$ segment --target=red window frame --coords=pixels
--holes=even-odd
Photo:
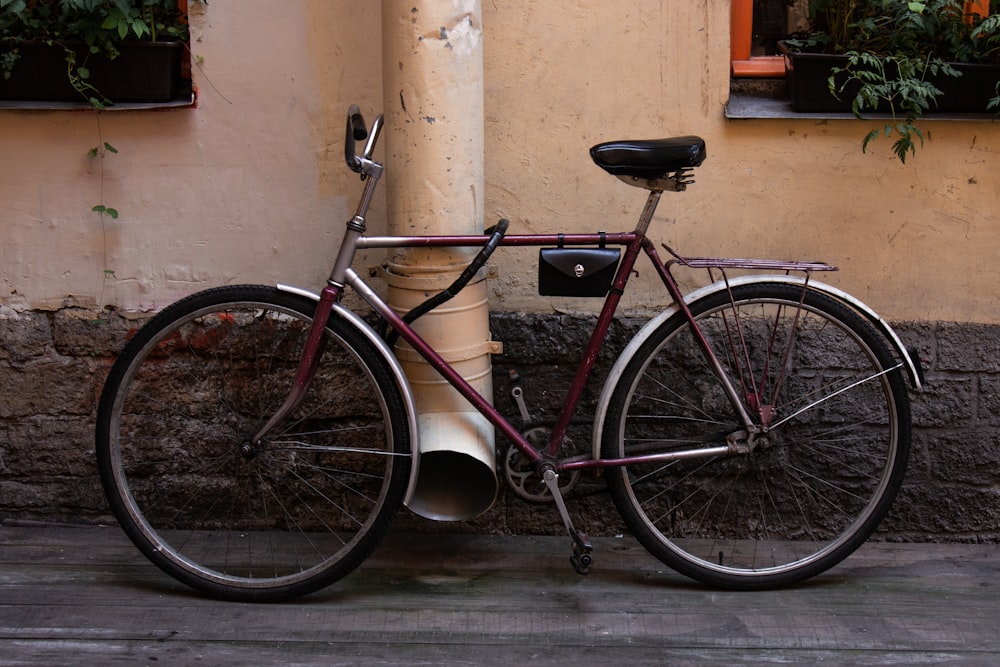
[[[731,7],[731,40],[730,44],[731,58],[731,74],[735,77],[759,77],[780,78],[785,76],[783,56],[751,56],[753,21],[753,0],[732,0]]]

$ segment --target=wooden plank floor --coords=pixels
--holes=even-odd
[[[314,596],[276,606],[218,602],[193,594],[146,562],[115,527],[15,526],[0,524],[0,665],[189,665],[523,665],[766,664],[1000,664],[1000,545],[869,544],[830,573],[792,590],[758,593],[717,592],[689,582],[650,557],[630,539],[595,539],[595,565],[588,577],[577,576],[568,565],[567,538],[442,535],[394,535],[364,567],[340,583]]]

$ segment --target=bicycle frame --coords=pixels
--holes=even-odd
[[[524,456],[536,463],[544,459],[555,462],[557,470],[613,467],[642,461],[716,455],[730,452],[729,447],[705,448],[656,456],[598,460],[576,457],[557,461],[559,449],[587,384],[640,251],[646,254],[674,301],[686,311],[681,289],[642,230],[648,225],[649,220],[641,219],[636,231],[631,233],[510,235],[500,241],[500,246],[519,246],[538,247],[560,243],[579,246],[606,244],[624,246],[624,255],[577,369],[567,397],[545,448],[540,450],[531,445],[510,422],[473,388],[424,340],[352,271],[348,273],[347,283],[382,317],[436,370],[497,429],[512,441]],[[489,240],[489,236],[414,236],[410,237],[359,237],[358,249],[422,247],[481,247]],[[745,426],[749,429],[754,428],[752,418],[745,410],[735,388],[726,378],[724,384],[732,402],[738,406]],[[713,352],[688,313],[688,318],[695,330],[700,346],[721,377],[725,377]],[[651,217],[656,202],[643,213]]]
[[[664,246],[674,259],[665,264],[646,234],[663,190],[651,190],[634,232],[618,233],[505,235],[498,245],[538,247],[556,244],[583,246],[614,245],[624,247],[625,252],[576,372],[562,409],[545,448],[536,448],[444,359],[351,268],[358,249],[485,247],[492,237],[487,235],[430,236],[366,236],[365,218],[376,185],[382,174],[382,165],[370,159],[382,125],[381,115],[374,123],[363,156],[348,158],[348,163],[367,183],[356,213],[349,222],[327,286],[321,291],[312,329],[292,392],[283,406],[253,439],[258,440],[300,402],[314,373],[323,331],[333,304],[339,301],[346,286],[352,288],[433,368],[533,464],[549,463],[556,471],[618,467],[638,463],[735,454],[742,451],[736,443],[655,454],[603,460],[595,454],[558,458],[560,447],[580,401],[640,252],[648,257],[678,311],[684,315],[698,345],[719,380],[748,434],[758,433],[767,427],[767,415],[750,416],[739,390],[727,374],[690,311],[684,294],[668,268],[675,262],[692,268],[770,270],[805,272],[806,278],[799,281],[805,294],[811,272],[837,270],[831,266],[820,263],[735,259],[683,258]],[[914,365],[894,334],[873,311],[853,300],[852,304],[889,336],[918,386]],[[353,141],[349,140],[349,154],[353,154]]]
[[[742,399],[688,310],[682,290],[644,232],[650,221],[660,193],[652,192],[635,232],[619,233],[513,235],[503,237],[499,245],[538,247],[560,243],[579,246],[606,244],[624,247],[624,255],[577,369],[567,397],[546,446],[541,449],[535,447],[446,361],[351,268],[343,269],[343,285],[332,281],[321,293],[313,332],[321,332],[331,305],[339,300],[345,285],[353,289],[426,361],[529,460],[535,463],[551,462],[557,471],[616,467],[635,463],[732,454],[737,452],[731,444],[658,454],[611,459],[600,459],[586,455],[557,458],[564,437],[594,368],[596,361],[640,252],[647,256],[675,304],[685,316],[695,334],[698,344],[717,374],[748,432],[759,430]],[[483,247],[491,238],[485,235],[461,236],[366,236],[349,233],[345,237],[345,243],[354,246],[340,249],[342,254],[354,255],[355,250],[420,247]],[[303,395],[315,369],[312,363],[319,356],[317,348],[320,336],[310,337],[303,355],[303,366],[291,402]],[[765,261],[739,260],[738,267],[759,269],[776,268],[777,264]],[[781,263],[780,268],[805,271],[830,266],[801,263]],[[277,424],[285,411],[270,420]]]

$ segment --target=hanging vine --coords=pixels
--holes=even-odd
[[[104,196],[105,177],[104,162],[108,154],[118,154],[118,149],[108,142],[104,141],[100,118],[100,112],[96,111],[94,115],[96,120],[99,144],[88,151],[88,157],[97,161],[99,189],[99,203],[93,206],[91,210],[99,214],[101,220],[102,246],[103,257],[102,262],[104,279],[101,286],[100,303],[104,303],[104,292],[106,280],[116,278],[115,271],[109,267],[108,258],[108,219],[115,220],[119,219],[119,211],[115,208],[107,205]]]

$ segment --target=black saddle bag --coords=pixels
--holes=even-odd
[[[538,294],[545,296],[604,297],[608,292],[614,279],[620,258],[620,249],[603,248],[567,248],[561,247],[540,249],[538,268]]]

